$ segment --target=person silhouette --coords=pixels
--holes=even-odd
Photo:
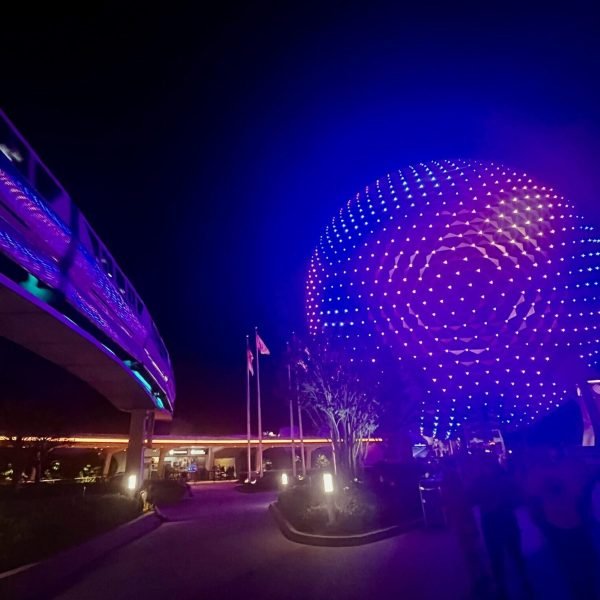
[[[482,533],[490,561],[493,576],[500,598],[508,598],[507,571],[507,559],[513,562],[522,591],[526,597],[533,597],[521,543],[521,534],[515,510],[518,503],[518,491],[513,476],[507,468],[499,464],[496,459],[490,457],[481,461],[479,475],[475,478],[472,494],[474,503],[479,507]]]

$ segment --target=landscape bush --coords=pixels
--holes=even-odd
[[[141,510],[139,499],[113,493],[98,493],[98,489],[83,493],[81,484],[75,493],[66,493],[66,488],[56,488],[52,486],[38,486],[30,485],[25,488],[39,488],[19,490],[8,493],[4,489],[0,495],[0,572],[43,559],[55,553],[109,530],[138,516]]]
[[[144,483],[143,490],[147,491],[147,500],[151,505],[161,506],[173,504],[178,502],[189,493],[188,488],[185,484],[175,480],[151,480]]]
[[[421,516],[421,510],[418,489],[418,473],[409,471],[398,474],[382,476],[377,473],[372,473],[362,482],[352,482],[338,488],[330,500],[326,498],[323,492],[320,477],[309,478],[306,482],[293,486],[279,494],[278,506],[285,517],[296,529],[309,533],[338,534],[352,534],[417,521]],[[328,506],[328,502],[332,502],[333,510]],[[333,516],[332,522],[329,515]]]

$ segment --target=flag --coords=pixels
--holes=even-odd
[[[247,349],[247,368],[251,375],[254,375],[253,364],[253,359],[254,357],[250,349]]]
[[[270,352],[266,345],[257,332],[256,337],[256,347],[258,352],[263,355],[270,355]]]

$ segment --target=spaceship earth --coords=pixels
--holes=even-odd
[[[420,163],[386,175],[351,198],[327,226],[312,257],[306,284],[306,309],[310,334],[341,339],[357,359],[377,363],[384,351],[398,360],[397,368],[417,378],[422,392],[417,400],[401,396],[399,402],[419,401],[419,432],[441,438],[452,438],[466,422],[491,421],[509,430],[532,423],[575,395],[575,384],[597,373],[598,331],[600,304],[598,285],[600,239],[558,192],[522,172],[494,163],[466,160]]]

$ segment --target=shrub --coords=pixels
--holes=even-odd
[[[89,493],[84,496],[79,488],[77,495],[58,494],[56,490],[49,490],[46,498],[39,490],[35,492],[15,493],[12,498],[5,494],[0,501],[0,571],[43,559],[50,555],[108,530],[136,517],[140,511],[139,500],[116,494]]]
[[[328,519],[326,506],[322,494],[317,493],[316,489],[310,486],[298,486],[286,490],[280,493],[279,498],[279,506],[286,517],[297,529],[309,532],[315,532],[326,526]]]
[[[353,484],[342,489],[336,501],[338,528],[342,531],[350,533],[354,533],[375,528],[379,525],[378,520],[381,510],[377,497],[367,488],[359,484]]]
[[[334,523],[329,523],[327,500],[324,495],[318,478],[311,484],[297,485],[280,493],[278,506],[290,523],[299,530],[309,533],[344,534],[359,533],[412,521],[420,517],[420,505],[417,482],[414,477],[407,477],[400,485],[375,479],[369,484],[353,482],[337,491],[334,496]]]
[[[184,484],[175,480],[151,480],[144,483],[143,487],[148,493],[147,499],[149,503],[160,506],[177,503],[188,493],[188,487]]]

